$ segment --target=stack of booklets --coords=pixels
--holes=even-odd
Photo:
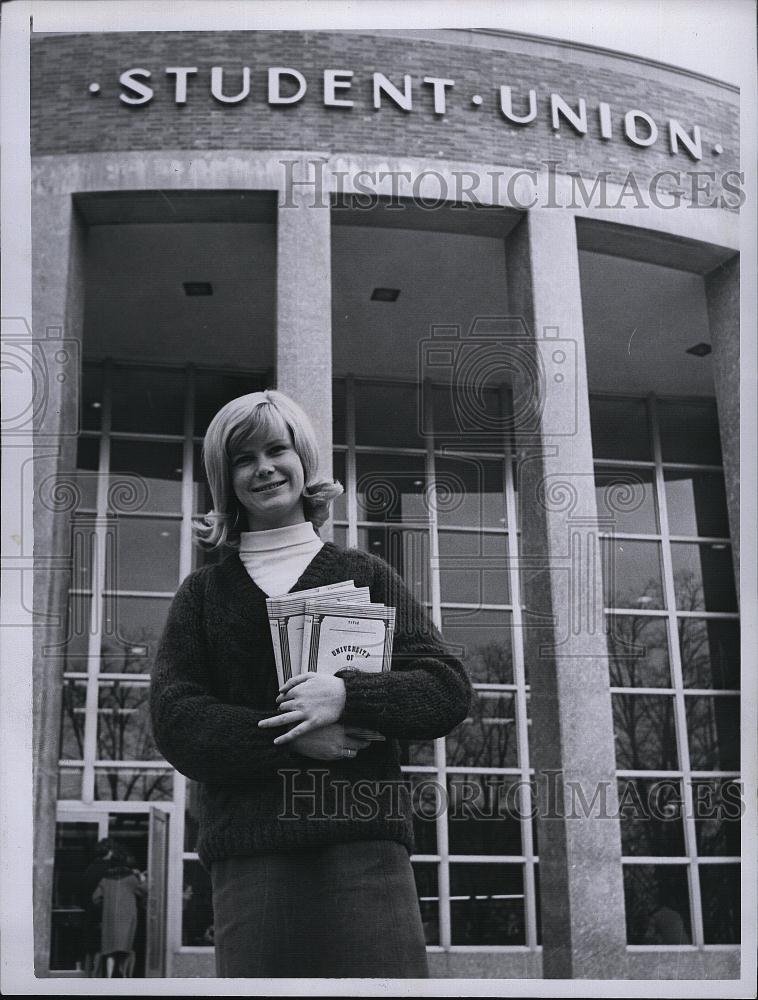
[[[293,676],[306,672],[334,673],[345,668],[374,672],[390,669],[395,621],[395,608],[371,602],[368,587],[358,587],[350,580],[266,599],[278,679],[280,686]]]

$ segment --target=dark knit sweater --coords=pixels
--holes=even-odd
[[[448,734],[467,714],[471,688],[462,664],[447,652],[440,635],[397,574],[380,559],[357,550],[343,551],[328,542],[309,564],[291,591],[352,579],[357,586],[369,586],[372,600],[396,607],[396,628],[391,671],[380,674],[340,671],[347,691],[342,724],[373,728],[388,737],[360,751],[355,758],[322,762],[299,754],[286,745],[273,746],[273,739],[284,730],[259,729],[258,720],[275,715],[278,686],[264,593],[249,576],[235,551],[220,563],[195,570],[182,583],[173,600],[153,670],[150,699],[153,730],[158,749],[177,770],[200,783],[199,856],[204,865],[229,857],[287,848],[371,839],[394,839],[414,849],[409,790],[400,773],[398,739],[430,739]]]

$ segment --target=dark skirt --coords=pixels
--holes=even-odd
[[[373,840],[231,858],[212,864],[215,954],[218,977],[268,978],[273,977],[343,978],[428,978],[425,943],[414,879],[407,850],[402,844],[385,840]]]

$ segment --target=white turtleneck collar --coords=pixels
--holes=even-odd
[[[309,520],[276,529],[242,532],[240,538],[240,559],[253,580],[268,596],[276,596],[288,592],[301,576],[304,570],[324,545]]]

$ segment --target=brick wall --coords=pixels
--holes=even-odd
[[[646,77],[644,65],[630,61],[628,73],[598,65],[581,65],[581,50],[567,50],[566,59],[538,58],[530,54],[361,32],[146,32],[40,36],[32,41],[32,150],[35,155],[149,149],[297,149],[450,159],[539,169],[545,159],[560,161],[560,172],[572,170],[588,176],[602,169],[621,182],[631,170],[641,182],[661,170],[738,170],[739,111],[736,96],[725,87],[722,100],[707,93],[699,82],[671,72],[671,85]],[[297,67],[308,78],[308,93],[298,105],[271,107],[266,102],[268,66]],[[408,114],[388,102],[379,110],[373,109],[371,72],[381,71],[399,86],[405,72],[414,80],[414,110]],[[549,94],[555,90],[573,107],[580,96],[588,103],[589,133],[581,137],[566,123],[557,135],[551,128]],[[119,100],[119,73],[135,66],[151,70],[155,96],[149,104],[131,108]],[[340,95],[355,100],[353,109],[323,106],[321,73],[325,68],[354,70],[352,91]],[[634,147],[623,135],[623,113],[634,108],[650,113],[659,126],[658,142],[649,148]],[[686,130],[699,123],[703,137],[703,159],[696,164],[684,150],[673,156],[668,149],[667,119],[676,118]],[[222,105],[210,95],[210,66],[225,66],[227,92],[239,90],[242,65],[251,67],[251,94],[242,104]],[[538,111],[536,122],[520,127],[510,124],[499,111],[499,85],[511,85],[517,113],[526,107],[528,89],[537,89]],[[433,114],[432,88],[420,85],[424,75],[455,79],[445,116]],[[190,79],[186,106],[174,104],[173,79],[164,75],[166,66],[197,66],[200,72]],[[610,104],[614,114],[613,140],[601,141],[596,107],[601,100]],[[101,92],[93,97],[87,89],[92,81],[100,84]],[[480,108],[470,102],[474,94],[484,97]],[[724,148],[720,156],[712,151],[716,142]]]

